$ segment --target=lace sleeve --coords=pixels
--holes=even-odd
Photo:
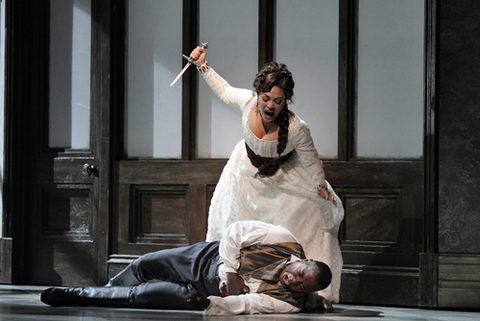
[[[320,160],[308,127],[306,123],[297,117],[292,122],[289,130],[290,132],[289,138],[294,146],[296,152],[316,188],[327,189],[327,186],[325,180],[325,175],[322,161]]]
[[[210,67],[204,73],[200,73],[215,94],[223,101],[227,104],[240,108],[243,113],[247,103],[251,100],[253,96],[253,92],[250,90],[233,87]]]

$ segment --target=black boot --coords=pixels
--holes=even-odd
[[[134,274],[130,263],[126,268],[116,275],[110,279],[108,283],[105,285],[106,287],[119,286],[135,286],[141,284],[142,282],[138,280]]]
[[[75,288],[51,288],[47,289],[41,293],[41,301],[46,304],[53,306],[92,306],[109,307],[128,308],[133,307],[131,297],[132,287],[77,287]]]

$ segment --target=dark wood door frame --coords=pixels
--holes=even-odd
[[[6,6],[6,28],[7,34],[5,68],[6,77],[5,88],[5,153],[3,187],[3,227],[2,250],[8,249],[2,252],[2,282],[9,283],[19,282],[23,279],[24,271],[24,241],[25,221],[27,206],[27,196],[24,190],[28,187],[26,171],[28,167],[28,123],[25,118],[29,110],[28,106],[31,102],[31,84],[28,76],[30,72],[35,72],[33,68],[37,65],[32,61],[31,52],[37,51],[38,41],[32,41],[33,30],[32,25],[36,24],[42,15],[35,16],[33,12],[37,9],[37,4],[29,4],[25,1],[7,1]]]
[[[425,185],[424,194],[425,202],[424,215],[425,219],[424,226],[424,241],[423,252],[420,258],[420,284],[419,305],[427,307],[438,307],[438,224],[439,220],[438,215],[438,135],[437,131],[438,125],[438,119],[436,116],[436,112],[438,104],[436,79],[437,59],[437,21],[438,11],[437,0],[425,0],[425,67],[424,98],[425,102],[424,119],[424,145]]]
[[[109,231],[112,205],[110,192],[112,184],[113,161],[112,148],[112,107],[111,92],[113,77],[111,77],[112,51],[112,24],[114,8],[111,0],[103,0],[101,1],[92,1],[92,67],[91,72],[92,78],[91,107],[94,111],[92,117],[96,118],[95,126],[91,131],[93,137],[95,149],[93,153],[95,158],[101,160],[97,164],[99,175],[97,184],[94,184],[94,192],[96,202],[93,206],[94,216],[96,218],[95,235],[98,273],[98,284],[107,282],[107,262],[109,250]]]

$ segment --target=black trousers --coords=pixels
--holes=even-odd
[[[189,290],[198,290],[207,296],[211,295],[220,296],[218,270],[219,254],[218,250],[219,246],[219,242],[201,242],[190,246],[164,250],[147,254],[137,259],[132,262],[132,271],[139,281],[144,282],[158,280],[161,282],[156,282],[144,283],[134,287],[133,286],[131,298],[134,306],[142,308],[154,308],[187,309],[185,299],[190,295]]]

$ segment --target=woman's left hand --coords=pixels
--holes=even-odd
[[[323,189],[318,189],[317,192],[318,195],[324,199],[328,201],[330,201],[336,206],[337,206],[337,202],[333,194],[327,190]]]

